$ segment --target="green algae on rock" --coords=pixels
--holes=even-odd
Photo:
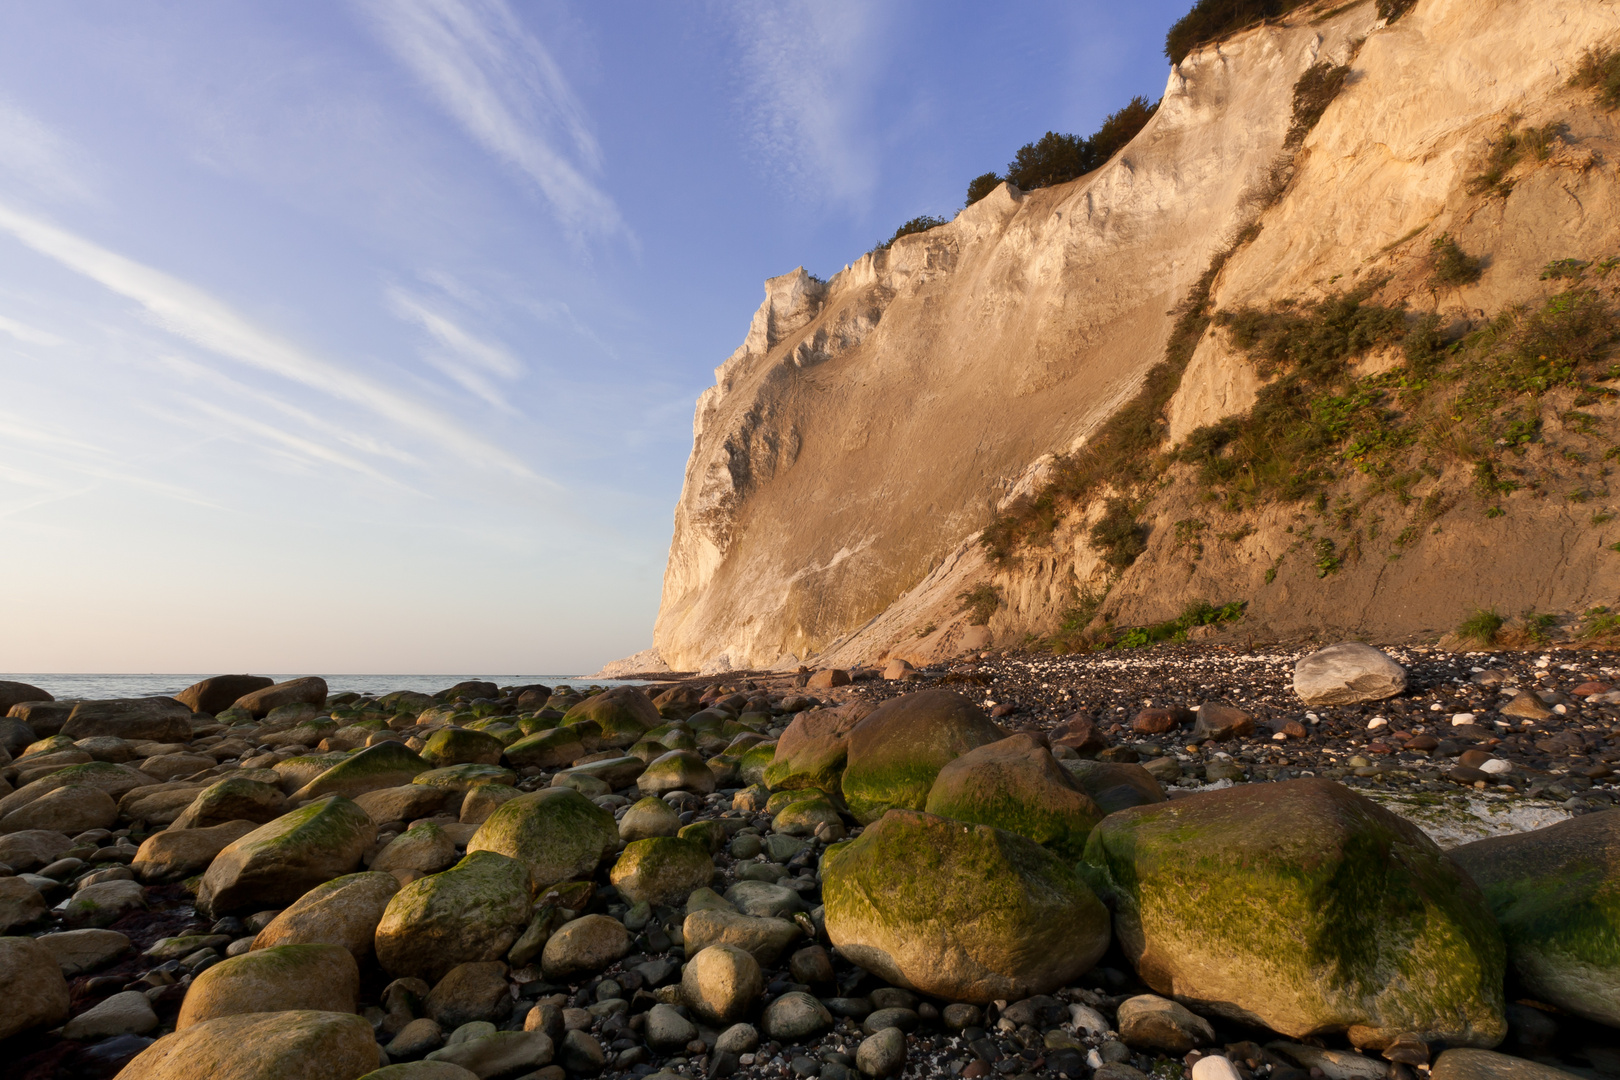
[[[513,770],[496,765],[468,763],[439,768],[430,769],[415,776],[410,782],[464,792],[479,784],[494,783],[512,785],[516,783],[517,775]]]
[[[871,823],[893,808],[923,810],[936,776],[944,765],[972,749],[1007,737],[975,704],[953,691],[940,689],[919,692],[888,700],[848,731],[848,758],[842,779],[842,793],[853,815],[864,824]]]
[[[1454,848],[1449,854],[1480,886],[1496,917],[1506,943],[1508,963],[1519,982],[1536,999],[1597,1022],[1620,1027],[1620,812],[1612,810],[1583,816],[1530,832],[1481,840]]]
[[[536,731],[506,746],[506,758],[513,764],[520,767],[532,766],[549,769],[567,765],[589,753],[578,728],[553,728]]]
[[[505,744],[493,734],[467,728],[452,727],[435,731],[428,737],[421,754],[424,760],[439,768],[462,764],[498,765],[505,750]]]
[[[998,999],[1017,1000],[1064,986],[1093,966],[1109,946],[1109,912],[1069,865],[1030,839],[988,826],[967,824],[916,811],[892,809],[854,840],[829,847],[822,863],[826,932],[843,956],[894,984],[946,1000],[982,1004]]]
[[[653,905],[682,904],[694,890],[709,885],[714,875],[714,866],[706,845],[678,837],[650,837],[629,843],[619,857],[610,874],[611,883],[632,903],[646,902]]]
[[[1104,815],[1094,801],[1083,792],[1037,736],[1025,732],[973,749],[943,767],[928,794],[927,813],[966,822],[995,826],[1025,836],[1073,861],[1082,855],[1089,832]]]
[[[358,1077],[378,1064],[377,1044],[369,1020],[351,1013],[298,1010],[223,1016],[197,1024],[159,1039],[128,1063],[118,1075],[121,1080],[331,1080],[335,1077]]]
[[[620,838],[614,816],[570,787],[551,787],[509,800],[496,809],[479,828],[467,845],[467,852],[492,851],[517,859],[528,867],[535,887],[545,887],[570,879],[589,876],[607,854],[616,848]]]
[[[1074,779],[1078,787],[1092,798],[1104,815],[1131,807],[1166,802],[1166,797],[1158,781],[1140,765],[1117,762],[1103,762],[1090,759],[1069,759],[1061,762],[1062,766]]]
[[[198,894],[198,908],[215,917],[250,906],[260,909],[288,904],[316,885],[358,869],[363,854],[376,838],[376,825],[354,802],[340,795],[332,795],[277,818],[226,846],[208,866]]]
[[[586,698],[569,708],[559,725],[569,727],[585,722],[593,722],[599,727],[601,746],[626,749],[642,738],[648,730],[660,726],[663,721],[656,708],[644,692],[635,687],[620,686]]]
[[[763,782],[773,790],[809,788],[819,790],[839,804],[843,802],[842,777],[847,763],[849,731],[874,710],[869,702],[860,701],[829,709],[811,709],[798,713],[777,742],[773,760],[765,771]],[[748,739],[758,742],[758,736],[740,735],[733,741]]]
[[[1382,1047],[1403,1031],[1456,1045],[1494,1046],[1505,1035],[1503,985],[1505,954],[1500,933],[1479,890],[1419,829],[1338,783],[1307,779],[1239,787],[1116,812],[1091,831],[1083,869],[1113,909],[1118,938],[1143,979],[1156,991],[1212,1013],[1295,1037],[1345,1032],[1357,1046]]]
[[[394,977],[420,977],[433,984],[460,963],[500,960],[513,944],[529,921],[532,889],[525,863],[492,851],[472,851],[451,869],[413,881],[398,891],[389,902],[376,929],[374,945],[378,961]]]
[[[316,776],[293,795],[293,799],[306,800],[336,793],[351,798],[365,793],[406,784],[430,768],[429,763],[400,742],[388,741],[360,750]]]
[[[755,743],[741,753],[738,763],[738,779],[745,785],[763,784],[766,771],[773,763],[777,742],[773,740]]]

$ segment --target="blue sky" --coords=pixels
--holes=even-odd
[[[744,335],[765,278],[801,265],[828,276],[918,213],[955,214],[968,181],[1049,128],[1086,134],[1134,93],[1157,99],[1167,76],[1162,34],[1189,2],[1101,3],[522,3],[499,0],[357,0],[39,4],[0,1],[0,671],[577,672],[648,646],[697,397]]]

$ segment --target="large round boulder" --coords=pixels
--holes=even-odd
[[[36,1027],[53,1026],[67,1019],[70,1006],[69,988],[56,957],[46,946],[31,938],[19,937],[0,937],[0,986],[4,986],[7,1001],[6,1008],[0,1010],[0,1040]]]
[[[797,714],[777,742],[773,759],[765,771],[764,782],[773,790],[817,789],[842,804],[842,779],[848,756],[847,738],[851,729],[873,711],[872,704],[863,700],[827,709],[808,709]]]
[[[589,876],[608,853],[616,849],[619,839],[615,816],[569,787],[551,787],[510,799],[495,810],[476,832],[467,846],[467,852],[493,851],[521,861],[529,868],[534,886],[543,887],[576,878]]]
[[[1140,765],[1116,762],[1105,762],[1082,758],[1065,760],[1060,763],[1074,780],[1077,787],[1089,796],[1105,816],[1122,809],[1167,801],[1164,792],[1157,780]]]
[[[942,767],[928,795],[927,813],[966,822],[995,826],[1027,837],[1073,861],[1082,855],[1088,833],[1104,815],[1092,799],[1084,793],[1038,737],[1024,732],[970,751]]]
[[[1097,962],[1109,944],[1109,912],[1069,865],[1028,838],[988,826],[967,824],[916,811],[892,810],[855,840],[830,847],[822,861],[826,932],[841,954],[889,982],[945,1000],[984,1004],[997,999],[1017,1000],[1066,985]]]
[[[70,834],[112,826],[117,818],[117,802],[104,791],[90,786],[72,785],[57,788],[0,818],[0,833],[5,833],[43,829],[54,829]]]
[[[710,795],[716,788],[716,778],[702,757],[696,751],[681,749],[662,753],[647,764],[636,780],[637,787],[644,795],[661,795],[672,791],[681,790]]]
[[[663,720],[650,698],[639,688],[621,685],[586,698],[569,708],[559,725],[566,727],[592,720],[599,727],[601,744],[608,747],[627,748],[641,739],[645,732],[662,724]]]
[[[325,704],[328,688],[324,680],[317,677],[306,677],[275,684],[247,693],[233,703],[233,707],[247,711],[256,719],[262,719],[275,709],[288,705],[305,704],[319,708]]]
[[[260,825],[244,820],[197,828],[170,828],[150,835],[139,847],[130,867],[140,881],[152,884],[167,884],[183,880],[207,869],[222,850],[255,830]]]
[[[1501,929],[1507,948],[1508,964],[1531,997],[1600,1023],[1620,1027],[1620,811],[1611,810],[1579,817],[1537,830],[1480,840],[1454,848],[1449,854],[1482,889]]]
[[[201,680],[175,695],[175,699],[195,712],[216,715],[230,707],[243,696],[273,685],[273,680],[262,676],[242,675],[222,675]]]
[[[343,796],[330,796],[284,815],[249,833],[224,848],[210,864],[198,894],[198,908],[216,917],[247,907],[259,909],[282,906],[297,899],[314,886],[358,869],[363,855],[375,840],[376,826],[358,806]]]
[[[950,690],[929,690],[888,700],[849,730],[847,760],[842,780],[842,793],[853,815],[864,824],[874,822],[891,808],[922,810],[937,774],[944,765],[972,749],[1004,739],[1005,735],[973,702]]]
[[[457,727],[440,729],[428,737],[421,756],[434,767],[439,768],[460,764],[476,764],[495,765],[500,762],[505,747],[499,738],[486,732]]]
[[[253,939],[252,950],[259,950],[286,945],[301,944],[336,945],[348,950],[358,962],[372,953],[375,933],[389,902],[401,886],[393,874],[377,871],[368,871],[336,878],[312,889],[282,911]]]
[[[1148,986],[1195,1008],[1297,1038],[1344,1032],[1358,1046],[1382,1047],[1404,1032],[1453,1045],[1493,1045],[1505,1035],[1503,988],[1505,960],[1501,935],[1479,889],[1415,826],[1342,786],[1322,779],[1239,786],[1108,815],[1092,832],[1085,855],[1091,879],[1113,908],[1119,941]]]
[[[300,802],[335,794],[351,798],[370,792],[407,784],[429,769],[429,763],[402,743],[395,741],[386,741],[363,749],[335,764],[308,781],[293,797]]]
[[[170,697],[152,697],[85,701],[78,702],[61,729],[62,734],[75,740],[98,736],[112,736],[129,740],[144,740],[161,743],[187,742],[192,738],[191,709]]]
[[[450,870],[413,881],[399,890],[390,901],[376,930],[374,942],[377,959],[385,970],[395,977],[416,977],[435,983],[457,964],[496,960],[505,955],[529,921],[532,891],[529,871],[525,863],[490,850],[471,852]]]
[[[515,766],[553,769],[570,764],[589,752],[577,726],[539,730],[512,743],[505,750],[507,758]]]
[[[323,944],[292,944],[254,951],[226,959],[198,974],[187,991],[176,1022],[176,1031],[222,1016],[294,1010],[309,1010],[325,1012],[354,1012],[359,986],[359,969],[351,952],[339,946]]]
[[[379,1060],[377,1044],[369,1020],[351,1013],[298,1010],[225,1016],[198,1023],[164,1037],[140,1053],[118,1074],[119,1080],[355,1080],[377,1067]]]
[[[223,779],[203,789],[172,823],[175,829],[193,829],[210,827],[233,821],[250,821],[265,825],[287,811],[286,798],[276,786],[246,777],[236,776]]]
[[[715,869],[707,847],[692,840],[676,837],[651,837],[630,842],[619,856],[610,874],[610,881],[630,903],[646,902],[654,906],[683,904],[691,892],[711,884]]]
[[[1294,690],[1304,703],[1311,706],[1340,705],[1386,699],[1402,692],[1406,686],[1406,673],[1404,668],[1381,650],[1359,642],[1341,642],[1309,654],[1296,663],[1294,673]]]

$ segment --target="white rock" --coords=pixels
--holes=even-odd
[[[125,991],[113,995],[70,1021],[63,1027],[63,1036],[68,1039],[96,1039],[125,1034],[145,1034],[158,1026],[159,1021],[150,1001],[142,991]]]
[[[1077,1029],[1092,1035],[1102,1035],[1111,1030],[1111,1026],[1101,1013],[1089,1006],[1081,1004],[1071,1004],[1070,1009],[1071,1024]]]
[[[1461,726],[1473,723],[1476,717],[1474,713],[1468,712],[1460,712],[1452,715],[1450,723],[1454,726]]]
[[[1202,1058],[1195,1063],[1191,1072],[1192,1080],[1242,1080],[1234,1065],[1225,1056],[1213,1055]]]
[[[1511,762],[1498,758],[1493,758],[1483,763],[1480,767],[1481,771],[1491,774],[1503,774],[1510,773],[1513,768]]]
[[[1367,725],[1367,730],[1373,730],[1384,727],[1389,723],[1386,717],[1379,716],[1371,719]]]
[[[1295,665],[1294,688],[1299,697],[1308,705],[1350,704],[1384,699],[1399,693],[1406,687],[1406,671],[1383,651],[1357,642],[1341,642],[1303,657]]]

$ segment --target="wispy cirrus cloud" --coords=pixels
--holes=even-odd
[[[564,225],[579,232],[629,235],[615,202],[591,178],[601,173],[601,152],[581,104],[548,49],[526,29],[503,0],[357,0],[387,45],[472,139],[528,177],[551,204]]]
[[[91,187],[85,182],[86,169],[82,154],[57,132],[11,101],[0,97],[0,173],[12,186],[26,189],[36,198],[82,200],[91,198]]]
[[[361,407],[418,436],[433,441],[472,465],[527,479],[539,479],[522,460],[471,433],[435,409],[398,392],[383,383],[316,356],[254,323],[205,291],[0,202],[0,231],[8,232],[25,245],[138,304],[155,324],[213,353]]]
[[[803,199],[863,206],[876,189],[878,152],[868,129],[872,102],[867,99],[883,15],[874,5],[856,0],[800,0],[776,5],[738,0],[730,9],[746,78],[746,111],[755,144],[769,169],[782,175]]]

